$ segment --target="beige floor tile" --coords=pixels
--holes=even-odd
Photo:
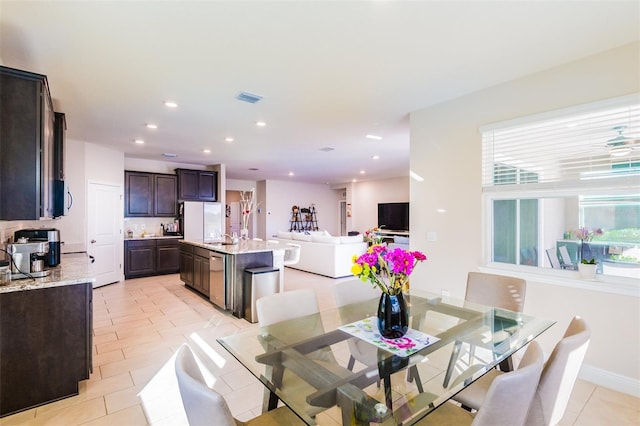
[[[107,413],[112,414],[125,409],[135,406],[140,406],[141,402],[138,396],[139,392],[143,389],[143,385],[134,386],[105,395],[105,401]],[[142,413],[141,406],[140,408]]]
[[[613,426],[636,425],[640,425],[640,406],[637,399],[630,396],[601,387],[597,387],[576,420],[575,425],[609,425]]]
[[[36,412],[36,416],[33,421],[25,423],[25,425],[33,426],[50,425],[54,426],[65,425],[78,425],[107,415],[103,397],[99,397],[69,406],[64,409],[52,410],[48,410],[41,413],[39,408]]]
[[[114,412],[83,424],[83,426],[144,426],[149,425],[147,421],[141,406],[139,404]]]

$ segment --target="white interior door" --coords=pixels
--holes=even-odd
[[[88,236],[87,251],[90,258],[90,275],[95,278],[94,288],[122,280],[123,275],[122,264],[123,242],[122,232],[123,210],[122,187],[118,185],[89,182],[87,211],[88,217]]]

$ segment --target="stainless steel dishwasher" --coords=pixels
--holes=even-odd
[[[226,300],[226,296],[225,275],[226,277],[225,271],[226,255],[212,251],[210,255],[210,284],[209,295],[211,302],[223,309],[227,309]]]

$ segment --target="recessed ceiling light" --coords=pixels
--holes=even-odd
[[[225,142],[233,142],[234,140],[234,138],[230,137],[226,137],[225,140]]]
[[[163,153],[162,155],[165,157],[174,158],[178,156],[177,154],[173,153]]]
[[[178,104],[176,102],[170,101],[165,101],[164,104],[166,107],[173,108],[177,108]]]
[[[354,183],[357,182],[357,179],[353,178],[355,179],[352,179],[353,184]]]
[[[257,121],[255,124],[257,125],[255,126],[262,127],[266,126],[266,122],[262,121]]]
[[[365,136],[367,137],[365,138],[376,140],[382,140],[382,137],[380,136],[369,134]]]
[[[287,174],[290,176],[294,176],[294,171],[293,173],[292,171]]]
[[[379,155],[373,155],[372,158],[373,160],[377,160],[381,158],[380,157]]]
[[[362,175],[365,174],[365,170],[360,170],[360,172],[358,172]]]
[[[212,151],[209,149],[203,149],[203,153],[208,154]]]
[[[149,129],[156,129],[159,127],[155,124],[151,123],[147,123],[146,126]]]
[[[134,142],[137,144],[141,145],[145,143],[144,140],[138,139],[137,138]]]

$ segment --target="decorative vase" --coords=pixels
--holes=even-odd
[[[408,330],[408,312],[405,300],[402,291],[396,295],[390,295],[383,292],[380,298],[377,315],[378,319],[378,330],[383,337],[389,339],[395,339],[404,336]]]
[[[240,231],[240,238],[247,241],[249,233],[247,228],[242,228]]]
[[[578,265],[578,269],[580,278],[590,280],[595,279],[596,275],[597,264],[585,264],[581,263],[579,264]]]

